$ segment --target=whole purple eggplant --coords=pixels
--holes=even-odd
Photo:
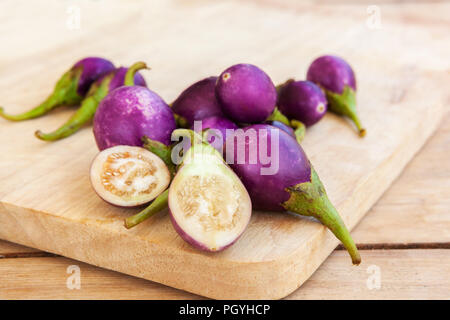
[[[328,106],[329,110],[338,114],[349,117],[353,121],[357,128],[360,136],[364,136],[366,131],[362,126],[356,111],[356,81],[354,73],[351,67],[346,61],[339,57],[330,55],[326,55],[318,58],[311,63],[307,73],[307,80],[311,81],[319,85],[325,92],[328,102]]]
[[[0,116],[11,121],[20,121],[39,117],[60,106],[65,105],[76,105],[80,103],[87,93],[92,83],[101,77],[114,69],[114,65],[108,60],[97,57],[89,57],[79,61],[60,78],[55,87],[52,93],[46,100],[36,107],[24,113],[16,115],[11,115],[4,113],[3,108],[0,108]]]
[[[276,88],[268,75],[256,66],[249,64],[236,64],[223,71],[218,80],[216,86],[216,95],[223,111],[226,116],[237,123],[255,123],[264,121],[274,112],[277,98]]]
[[[199,81],[193,84],[183,91],[171,105],[173,111],[176,116],[180,126],[192,126],[195,120],[202,120],[208,117],[217,116],[223,116],[223,113],[216,98],[215,89],[217,77],[212,76]]]
[[[227,134],[227,130],[233,130],[238,129],[237,125],[225,117],[213,116],[214,117],[209,117],[197,122],[201,125],[197,128],[196,127],[197,120],[191,128],[191,129],[199,132],[210,128],[212,132],[208,132],[207,142],[220,151],[222,150],[223,144],[226,140]],[[216,135],[220,133],[222,140],[218,142]]]
[[[75,113],[67,122],[57,129],[49,133],[44,133],[39,130],[35,132],[35,136],[41,140],[50,141],[58,140],[69,136],[79,130],[82,126],[93,118],[99,104],[108,93],[117,88],[124,85],[125,76],[129,68],[121,67],[107,73],[92,84],[90,89],[86,96],[83,100],[79,109]],[[131,67],[132,71],[130,72],[135,72],[134,77],[134,84],[141,86],[146,87],[146,83],[144,78],[136,71],[146,67],[145,64],[137,63]]]
[[[253,207],[257,209],[273,211],[288,211],[307,216],[312,216],[316,218],[331,230],[349,252],[354,264],[360,264],[360,257],[357,249],[344,223],[336,210],[327,197],[324,187],[300,145],[287,132],[266,124],[256,124],[243,129],[244,139],[240,139],[242,143],[230,143],[232,139],[227,139],[225,146],[226,154],[226,161],[241,179],[250,195]],[[261,151],[262,146],[267,151],[262,151],[270,157],[269,161],[262,159]],[[239,161],[239,153],[243,156]]]
[[[143,146],[142,138],[146,136],[153,140],[159,141],[167,146],[170,142],[171,132],[176,128],[175,120],[172,111],[159,95],[152,91],[144,87],[135,85],[129,86],[133,81],[134,72],[128,71],[125,77],[125,85],[114,90],[107,95],[101,102],[95,114],[93,127],[95,139],[98,147],[101,150],[118,145]]]
[[[320,88],[312,82],[308,81],[299,81],[289,80],[279,89],[278,100],[278,107],[283,114],[289,118],[298,120],[307,126],[311,126],[320,120],[324,116],[327,109],[327,101],[325,96]]]

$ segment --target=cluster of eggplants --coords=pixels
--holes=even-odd
[[[0,110],[0,115],[7,119],[17,121],[38,117],[61,105],[82,105],[62,127],[48,134],[37,131],[35,136],[44,140],[57,140],[70,135],[92,118],[94,135],[98,148],[103,151],[94,162],[91,172],[94,187],[105,200],[117,205],[126,206],[141,204],[154,199],[150,206],[125,221],[126,227],[131,228],[169,205],[173,225],[182,238],[197,248],[212,251],[222,250],[236,241],[249,222],[252,206],[264,210],[287,211],[316,218],[331,230],[349,252],[354,264],[360,263],[359,253],[348,231],[336,210],[329,200],[322,184],[299,143],[305,132],[305,126],[311,126],[322,118],[327,109],[353,119],[362,136],[364,132],[355,110],[356,85],[353,71],[345,61],[337,57],[325,56],[315,60],[309,68],[306,81],[288,81],[277,88],[265,72],[252,64],[237,64],[225,70],[217,77],[207,78],[191,85],[169,106],[159,95],[146,87],[145,80],[137,72],[147,66],[140,62],[128,68],[115,68],[108,60],[94,57],[81,60],[62,76],[51,95],[39,106],[23,114],[9,115]],[[228,165],[222,160],[222,155],[213,148],[217,135],[205,136],[201,143],[192,143],[177,171],[171,157],[171,137],[173,133],[193,135],[191,130],[176,129],[176,125],[197,130],[196,120],[202,120],[199,130],[214,129],[225,138],[222,142],[227,158],[236,156],[237,146],[228,141],[227,130],[234,130],[241,126],[243,133],[255,129],[258,139],[244,139],[245,161]],[[154,176],[146,180],[145,187],[154,188],[153,179],[159,176],[158,189],[152,189],[147,197],[128,195],[130,200],[122,201],[122,191],[114,189],[108,177],[120,176],[126,166],[121,158],[131,158],[134,153],[133,161],[144,167],[132,174]],[[193,220],[191,210],[201,210],[202,206],[191,202],[179,204],[193,194],[203,194],[199,201],[210,191],[207,186],[202,191],[193,181],[206,181],[212,177],[213,184],[221,181],[223,189],[217,188],[206,204],[216,210],[223,196],[215,196],[223,190],[236,192],[230,201],[237,201],[229,213],[218,212],[220,218],[204,215]],[[259,171],[267,165],[258,157],[256,163],[250,162],[249,150],[259,147],[259,141],[264,134],[269,145],[275,134],[279,140],[278,170],[274,174],[262,175]],[[210,150],[209,155],[191,163],[186,159],[201,152],[197,150]],[[120,184],[135,188],[142,188],[143,181],[120,180]],[[157,155],[166,165],[153,165],[152,154]],[[211,230],[211,225],[226,229],[230,233]],[[170,176],[174,179],[169,189],[163,191],[169,184]],[[191,226],[194,220],[203,227]],[[142,146],[152,153],[140,151]]]
[[[294,126],[300,122],[306,126],[310,126],[318,122],[325,114],[327,110],[331,111],[339,115],[345,116],[351,119],[355,124],[361,137],[365,135],[366,131],[362,126],[356,111],[356,81],[354,73],[351,67],[346,61],[339,57],[330,55],[326,55],[315,59],[311,64],[307,72],[307,81],[295,81],[291,79],[278,86],[278,107],[282,113],[293,121],[297,121]]]
[[[278,98],[276,88],[268,76],[262,70],[252,65],[240,64],[228,68],[217,78],[207,78],[186,89],[172,105],[172,110],[182,117],[184,124],[194,128],[196,120],[203,120],[199,129],[214,128],[221,132],[225,139],[225,153],[228,161],[229,156],[236,157],[238,145],[233,144],[229,145],[226,134],[226,129],[237,129],[236,123],[248,123],[242,128],[244,135],[247,130],[255,130],[258,138],[244,140],[245,155],[244,162],[231,162],[230,166],[242,181],[250,196],[253,207],[262,210],[287,211],[316,218],[332,231],[348,251],[354,264],[360,264],[360,256],[347,228],[327,196],[325,189],[303,150],[298,142],[302,137],[305,127],[316,123],[323,115],[327,109],[327,99],[320,87],[309,81],[288,81],[278,88]],[[125,227],[131,228],[169,205],[172,219],[176,230],[183,238],[194,246],[206,250],[212,250],[205,244],[193,239],[198,234],[180,226],[174,219],[173,211],[180,211],[180,205],[169,196],[181,187],[171,185],[168,192],[163,193],[148,207],[136,215],[125,219]],[[259,140],[263,131],[266,136],[267,146],[271,145],[272,134],[276,132],[279,143],[278,171],[269,175],[261,175],[260,170],[267,165],[259,159]],[[143,146],[156,153],[168,155],[171,147],[156,143],[145,137]],[[279,108],[283,114],[291,118],[288,125],[273,115],[277,113],[277,98]],[[256,163],[250,162],[249,151],[256,147],[258,157]],[[183,171],[175,173],[175,179],[184,180]],[[205,143],[212,142],[209,137],[205,137]],[[166,155],[165,160],[168,165],[171,160]],[[199,168],[209,166],[205,161]],[[268,148],[267,153],[273,152]]]
[[[252,203],[248,204],[246,193],[241,191],[238,197],[243,203],[247,203],[241,213],[247,217],[249,206],[260,210],[281,211],[288,211],[301,215],[314,217],[331,230],[336,237],[341,241],[350,254],[353,264],[359,264],[361,260],[360,256],[347,228],[329,199],[324,187],[302,148],[295,138],[293,133],[268,124],[256,124],[242,128],[244,136],[247,131],[252,130],[256,133],[255,138],[246,139],[239,145],[228,139],[225,144],[225,157],[227,161],[231,159],[230,166],[245,186]],[[233,236],[227,242],[215,241],[211,242],[217,235],[216,229],[211,232],[201,232],[186,221],[191,214],[186,214],[184,206],[180,204],[180,197],[176,197],[183,188],[189,184],[189,176],[206,177],[220,173],[224,176],[232,177],[227,165],[222,161],[211,161],[211,157],[199,157],[194,161],[195,165],[191,163],[187,166],[183,163],[181,167],[192,168],[177,171],[173,182],[168,191],[161,194],[146,208],[137,214],[126,219],[125,226],[130,229],[168,206],[175,229],[181,237],[195,247],[203,250],[212,251],[222,250],[237,240],[241,233],[242,228],[232,229]],[[278,152],[277,163],[277,170],[271,174],[261,174],[262,169],[273,164],[262,161],[260,157],[260,143],[265,143],[268,156]],[[171,146],[155,143],[148,138],[144,138],[144,147],[157,154],[170,154]],[[182,200],[191,197],[198,197],[199,192],[190,190],[180,195]],[[278,139],[277,151],[271,149],[273,139]],[[243,162],[236,161],[239,152],[244,151]],[[251,160],[250,151],[257,154],[256,162]],[[219,197],[224,197],[223,189],[230,193],[233,188],[223,188]],[[167,156],[160,157],[168,164],[172,160]],[[241,226],[248,223],[248,219],[241,219]],[[202,140],[202,145],[208,145],[206,136]],[[206,193],[212,192],[212,198],[216,193],[206,188]],[[194,220],[194,224],[201,223]],[[160,149],[170,150],[165,152]],[[223,164],[218,167],[217,163]]]

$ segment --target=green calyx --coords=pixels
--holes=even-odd
[[[78,131],[82,126],[93,118],[98,106],[103,99],[109,92],[109,85],[115,73],[111,73],[103,78],[103,80],[99,83],[94,83],[91,87],[86,97],[82,102],[80,107],[70,119],[63,125],[55,131],[48,133],[44,133],[39,130],[35,132],[35,136],[41,140],[50,141],[58,140],[69,136]]]
[[[77,91],[78,87],[78,83],[82,72],[82,67],[75,68],[72,68],[63,75],[56,84],[53,93],[44,101],[36,107],[24,113],[15,115],[6,114],[0,106],[0,116],[8,120],[15,121],[19,121],[31,119],[39,117],[60,106],[65,105],[71,106],[80,103],[83,97],[79,95]]]
[[[290,125],[294,130],[294,132],[297,142],[300,144],[304,138],[306,132],[306,128],[304,124],[300,121],[294,119],[290,121]]]
[[[172,161],[171,158],[172,146],[167,146],[164,144],[158,141],[154,140],[151,139],[146,136],[142,137],[143,147],[158,156],[165,163],[169,170],[169,171],[173,177],[175,175],[176,167]]]
[[[174,117],[176,122],[177,128],[189,128],[189,122],[183,117],[179,115],[174,113]]]
[[[343,92],[340,94],[325,90],[326,96],[329,104],[328,106],[329,110],[337,114],[345,116],[349,118],[353,121],[357,128],[359,132],[360,137],[365,136],[366,130],[362,126],[356,111],[356,94],[354,90],[349,86],[345,86]]]
[[[124,80],[124,85],[127,86],[133,86],[135,85],[134,80],[135,74],[140,70],[145,69],[149,69],[145,63],[143,62],[137,62],[128,68]]]
[[[276,107],[272,113],[266,120],[267,121],[278,121],[283,123],[284,124],[289,126],[290,125],[289,120],[286,116],[281,113],[277,107]]]
[[[151,204],[143,210],[136,214],[132,216],[125,219],[124,224],[127,229],[134,227],[152,216],[157,213],[167,208],[168,204],[168,195],[169,189],[167,189],[151,202]]]
[[[316,172],[311,165],[311,181],[302,183],[288,188],[285,190],[290,194],[290,198],[281,205],[287,210],[304,216],[311,216],[317,219],[329,229],[339,239],[350,254],[353,264],[357,265],[360,264],[361,260],[359,253],[349,232],[339,214],[330,201],[322,184]]]

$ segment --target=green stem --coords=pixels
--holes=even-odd
[[[47,113],[57,107],[61,105],[61,102],[59,96],[53,93],[53,94],[49,96],[46,100],[36,107],[28,111],[21,114],[12,115],[5,113],[3,108],[0,107],[0,116],[8,120],[13,121],[21,121],[36,118],[41,116]]]
[[[148,136],[143,136],[142,139],[143,147],[145,148],[159,157],[165,163],[173,177],[175,174],[176,168],[171,158],[172,147],[171,146],[167,146],[159,141],[153,140],[147,137]]]
[[[81,77],[82,68],[72,68],[61,77],[56,84],[52,94],[43,102],[36,107],[24,113],[16,115],[11,115],[4,112],[3,108],[0,108],[0,116],[8,120],[15,121],[19,121],[31,119],[39,117],[60,106],[65,105],[75,105],[81,102],[82,98],[77,91],[79,78]]]
[[[162,193],[147,207],[143,210],[137,214],[132,216],[125,219],[124,224],[127,229],[134,227],[152,216],[168,207],[168,198],[169,188]]]
[[[187,120],[183,117],[179,115],[174,113],[175,121],[176,119],[177,128],[189,128],[189,124]]]
[[[351,257],[353,264],[358,265],[361,263],[361,258],[357,248],[349,232],[337,211],[328,199],[324,202],[324,206],[322,210],[318,210],[314,216],[324,225],[329,228],[332,233],[341,241],[343,245],[349,253]]]
[[[326,96],[329,104],[328,107],[329,110],[337,114],[345,116],[351,119],[354,123],[358,130],[359,136],[361,137],[365,136],[366,130],[362,126],[359,118],[356,111],[356,93],[350,86],[346,86],[341,94],[335,93],[325,89]]]
[[[351,113],[349,116],[349,118],[353,121],[359,132],[359,136],[362,137],[364,137],[366,134],[366,129],[362,127],[362,125],[359,118],[356,114],[357,113]]]
[[[278,108],[275,108],[273,112],[266,120],[269,121],[278,121],[284,124],[289,126],[290,125],[289,120],[286,116],[281,113]]]
[[[100,83],[96,82],[92,85],[86,97],[82,102],[81,106],[75,113],[66,123],[56,130],[46,134],[39,130],[35,132],[35,136],[40,139],[46,141],[53,141],[65,138],[78,131],[82,126],[93,118],[100,102],[109,92],[109,85],[115,73],[113,72],[104,77]]]
[[[290,123],[291,127],[294,129],[294,133],[296,137],[297,142],[300,144],[303,140],[306,132],[306,128],[304,124],[300,121],[293,119]]]
[[[137,71],[144,69],[149,69],[145,63],[143,62],[136,62],[130,67],[128,69],[125,76],[124,81],[124,85],[127,86],[133,86],[135,85],[134,81],[134,77]]]
[[[42,140],[49,141],[53,141],[61,139],[67,137],[71,135],[77,131],[86,123],[92,119],[94,115],[99,103],[94,96],[90,96],[83,100],[83,102],[81,106],[75,113],[66,123],[56,130],[52,132],[48,133],[44,133],[38,129],[35,133],[36,137]]]
[[[354,242],[349,232],[337,211],[330,201],[322,184],[314,169],[311,166],[311,181],[302,183],[286,189],[286,191],[290,193],[290,198],[281,205],[287,210],[305,216],[312,216],[316,218],[329,229],[339,239],[350,254],[353,264],[357,265],[361,263],[361,258]]]

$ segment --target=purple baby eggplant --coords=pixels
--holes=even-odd
[[[146,136],[153,140],[159,141],[167,146],[170,142],[171,133],[176,126],[174,117],[172,111],[159,95],[152,91],[142,86],[122,86],[109,93],[100,103],[94,117],[94,134],[97,145],[100,150],[119,145],[142,146],[142,137]],[[129,83],[126,78],[125,84]]]
[[[327,109],[327,101],[325,96],[320,88],[312,82],[308,81],[299,81],[289,80],[279,89],[278,102],[278,107],[283,114],[289,118],[298,120],[307,126],[311,126],[320,120],[324,116]]]
[[[55,86],[53,93],[43,102],[38,106],[24,113],[16,115],[11,115],[4,113],[3,108],[0,108],[0,116],[11,121],[19,121],[31,119],[39,117],[60,106],[65,105],[71,106],[79,104],[85,96],[91,84],[102,76],[113,70],[114,70],[114,65],[109,61],[105,59],[97,57],[89,57],[79,61],[61,77]]]
[[[213,116],[214,117],[209,117],[199,121],[195,121],[191,129],[199,133],[204,130],[209,129],[206,134],[207,134],[207,141],[220,152],[226,140],[227,134],[227,129],[231,129],[233,130],[238,129],[237,125],[225,117]],[[195,127],[198,122],[199,127]]]
[[[329,110],[338,114],[349,117],[354,123],[359,131],[359,136],[364,136],[366,131],[362,126],[356,112],[356,82],[354,73],[351,67],[346,61],[339,57],[330,55],[322,56],[313,61],[308,70],[307,75],[307,80],[311,81],[319,85],[325,92],[328,102],[328,106]]]
[[[145,79],[136,71],[145,67],[145,63],[142,67],[141,63],[137,63],[130,68],[121,67],[110,72],[100,78],[96,81],[92,85],[86,97],[81,103],[80,108],[75,113],[64,125],[52,132],[48,133],[44,133],[39,130],[35,132],[35,136],[41,140],[50,141],[55,141],[69,136],[79,130],[82,126],[93,118],[99,104],[108,93],[117,88],[124,85],[125,77],[128,70],[134,74],[134,84],[146,87]]]
[[[74,65],[73,69],[78,69],[79,67],[82,71],[79,78],[78,84],[77,91],[80,96],[84,96],[88,91],[92,83],[98,79],[98,78],[114,69],[114,65],[109,61],[105,59],[96,57],[89,57],[79,61]]]
[[[360,264],[360,257],[357,249],[344,223],[328,198],[323,186],[300,145],[287,133],[272,126],[264,124],[258,124],[244,128],[241,143],[231,143],[231,138],[227,139],[225,146],[227,162],[243,182],[250,195],[254,208],[263,210],[276,211],[288,211],[302,215],[315,217],[333,232],[336,237],[341,241],[350,254],[354,264]],[[239,140],[238,136],[235,140]]]
[[[177,120],[181,126],[191,126],[195,120],[202,120],[205,118],[215,116],[223,116],[223,113],[219,105],[215,95],[215,89],[217,77],[208,77],[191,85],[180,94],[176,100],[172,103],[171,107],[177,118]]]
[[[226,116],[237,123],[255,123],[264,121],[271,115],[275,108],[277,96],[276,89],[269,76],[263,71],[254,65],[248,64],[239,64],[231,66],[220,75],[216,85],[216,94],[223,111]]]
[[[197,135],[192,130],[178,129],[174,131],[174,135],[191,137],[191,147],[184,155],[181,165],[170,186],[168,196],[168,202],[171,220],[175,229],[182,238],[194,247],[206,251],[220,251],[232,245],[241,235],[249,223],[252,211],[251,201],[248,193],[241,181],[223,160],[222,156],[208,144],[201,141],[201,137],[196,140],[193,136]]]

